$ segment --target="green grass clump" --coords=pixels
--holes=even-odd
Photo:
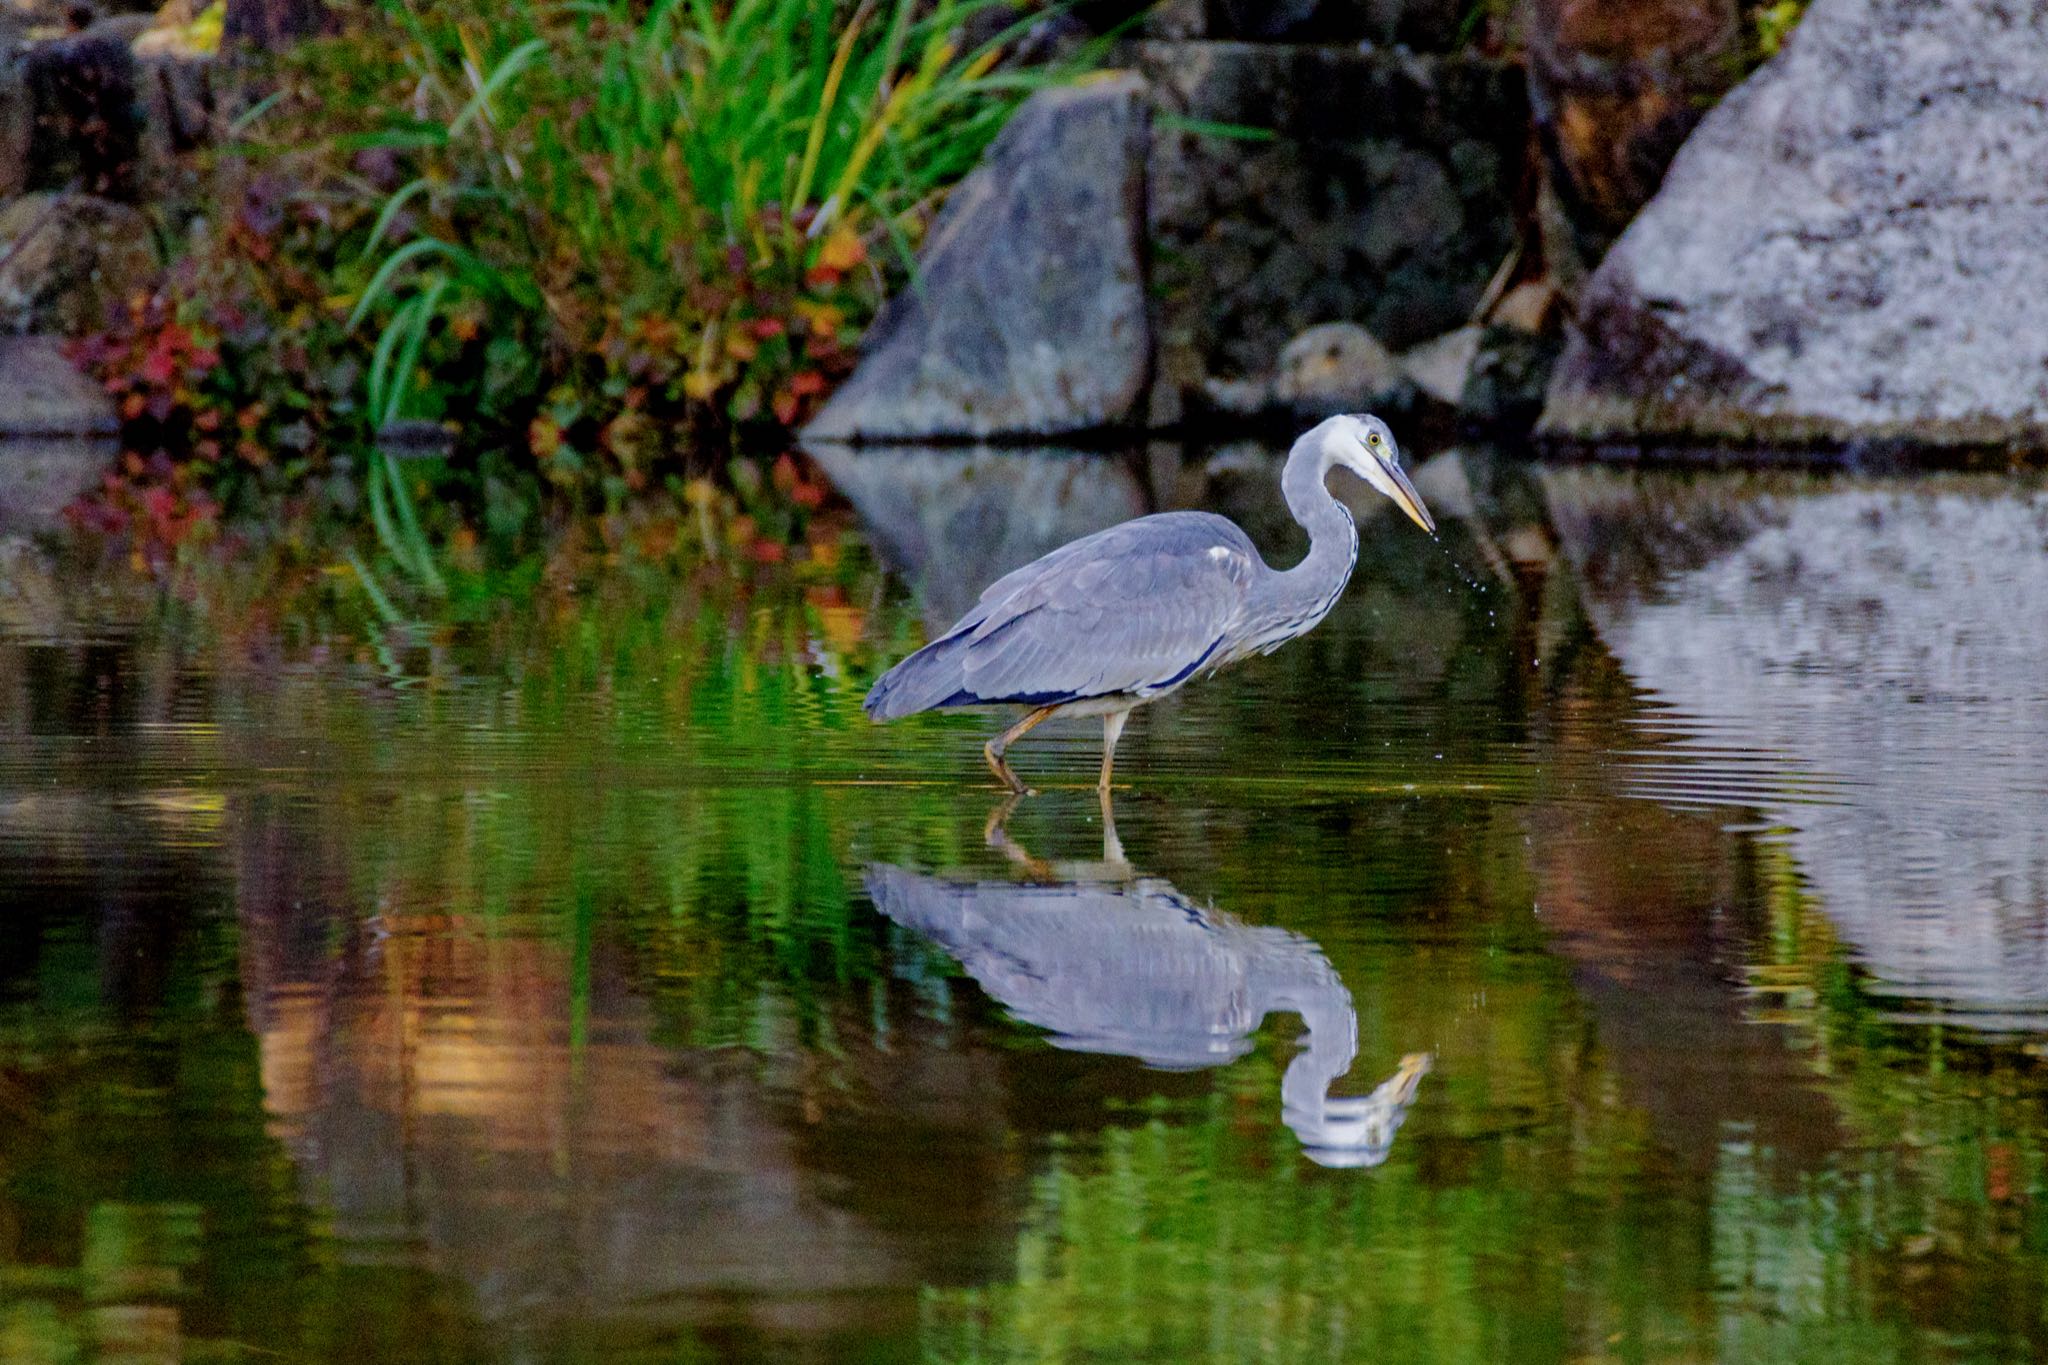
[[[889,285],[888,263],[904,261],[944,190],[966,173],[1022,96],[1068,70],[1001,66],[1015,24],[969,40],[994,0],[867,0],[855,6],[828,0],[664,0],[651,6],[618,0],[474,7],[397,0],[370,27],[393,44],[405,79],[387,115],[338,139],[337,148],[382,158],[387,172],[361,246],[366,277],[352,290],[351,324],[376,335],[365,384],[377,422],[463,411],[525,415],[530,453],[560,482],[609,477],[636,490],[659,465],[676,418],[695,445],[707,427],[798,422],[850,366],[852,344]]]

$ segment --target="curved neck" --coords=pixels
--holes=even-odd
[[[1295,442],[1281,474],[1282,492],[1290,512],[1309,534],[1310,551],[1294,568],[1273,573],[1263,586],[1261,612],[1288,622],[1317,620],[1327,612],[1345,585],[1355,564],[1358,539],[1352,516],[1327,488],[1326,479],[1334,461],[1318,436],[1318,428]]]

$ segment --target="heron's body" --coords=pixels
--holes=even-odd
[[[871,689],[864,708],[878,722],[949,707],[1014,704],[1031,708],[1022,720],[987,746],[989,765],[1008,786],[1023,788],[1002,757],[1010,742],[1054,714],[1104,717],[1103,787],[1108,785],[1115,742],[1130,710],[1229,665],[1273,649],[1316,625],[1334,605],[1355,566],[1358,541],[1352,517],[1325,486],[1329,469],[1343,463],[1377,485],[1427,528],[1427,515],[1399,468],[1391,436],[1376,418],[1337,417],[1297,440],[1282,473],[1282,488],[1290,510],[1309,532],[1311,548],[1301,563],[1288,570],[1272,570],[1243,530],[1223,517],[1201,512],[1172,512],[1138,518],[1071,542],[997,580],[950,630],[888,671]]]

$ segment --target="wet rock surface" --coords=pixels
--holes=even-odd
[[[1412,348],[1400,358],[1400,367],[1417,392],[1440,405],[1455,410],[1461,425],[1476,429],[1492,427],[1522,432],[1535,422],[1544,401],[1546,386],[1562,342],[1555,328],[1536,329],[1499,322],[1469,324]]]
[[[1203,36],[1218,39],[1243,39],[1300,43],[1402,45],[1421,51],[1442,51],[1457,45],[1468,7],[1455,0],[1211,0],[1205,7]]]
[[[1275,398],[1300,410],[1321,415],[1359,409],[1389,398],[1399,390],[1404,378],[1395,357],[1363,328],[1351,323],[1329,323],[1310,328],[1289,342],[1281,353],[1275,387]]]
[[[1148,112],[1143,82],[1125,74],[1036,95],[1017,112],[975,172],[954,192],[920,256],[918,281],[890,303],[871,331],[863,364],[808,428],[809,439],[969,438],[999,434],[1051,435],[1116,425],[1134,417],[1149,371],[1142,261]]]
[[[1542,425],[1549,433],[1577,438],[1789,441],[1895,439],[1942,444],[2048,445],[2048,333],[2038,301],[2048,297],[2048,208],[2040,172],[2048,162],[2048,11],[1979,1],[1934,7],[1905,0],[1816,0],[1784,51],[1710,113],[1672,165],[1661,190],[1589,280],[1576,336],[1551,383]]]
[[[61,436],[0,438],[0,536],[38,534],[59,530],[65,525],[64,510],[81,496],[99,484],[103,475],[113,467],[119,445],[113,437]]]
[[[199,177],[188,155],[213,141],[219,98],[215,54],[194,43],[187,32],[174,28],[156,28],[140,36],[133,46],[137,67],[138,93],[144,112],[140,142],[139,191],[149,202],[196,203],[200,197]]]
[[[1351,323],[1324,323],[1307,329],[1282,348],[1274,373],[1249,380],[1213,380],[1204,385],[1203,399],[1219,412],[1246,417],[1272,416],[1314,421],[1333,414],[1407,404],[1409,382],[1399,360],[1363,328]]]
[[[119,428],[113,403],[106,393],[70,363],[56,338],[47,336],[0,337],[0,389],[8,398],[0,407],[0,439],[60,436],[113,436]]]
[[[1473,368],[1477,361],[1485,329],[1477,323],[1458,328],[1413,347],[1400,360],[1403,372],[1420,392],[1436,402],[1454,407],[1460,403]]]
[[[116,423],[113,406],[105,393],[68,363],[53,337],[0,337],[0,537],[46,531],[61,525],[63,509],[97,483],[114,459]]]
[[[1546,387],[1562,346],[1558,336],[1505,325],[1490,325],[1482,328],[1471,368],[1456,405],[1469,422],[1526,432],[1537,421],[1545,400]]]

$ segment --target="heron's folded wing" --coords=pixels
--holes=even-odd
[[[1188,513],[1144,518],[1109,529],[1055,552],[991,585],[975,611],[980,617],[967,634],[963,671],[967,690],[986,700],[1019,700],[1046,703],[1163,688],[1183,681],[1210,659],[1240,616],[1259,559],[1240,529],[1219,517]]]

